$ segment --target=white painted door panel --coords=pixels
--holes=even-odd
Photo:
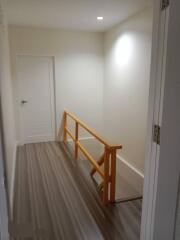
[[[158,0],[154,2],[154,17],[153,36],[152,55],[151,78],[150,96],[149,100],[150,104],[149,108],[148,125],[147,149],[146,156],[145,178],[144,185],[143,208],[142,216],[141,233],[141,240],[154,240],[155,209],[157,192],[158,173],[160,150],[160,145],[156,144],[153,140],[153,132],[152,130],[155,124],[156,125],[162,126],[162,120],[164,97],[164,90],[165,78],[166,62],[167,40],[168,29],[169,15],[169,7],[161,11],[161,7],[162,1]]]
[[[158,239],[169,240],[180,239],[179,232],[179,227],[180,225],[178,217],[179,213],[175,214],[178,209],[179,199],[179,187],[180,165],[180,105],[179,107],[180,99],[180,83],[179,79],[180,73],[180,69],[179,65],[180,59],[180,50],[179,46],[180,38],[180,13],[179,15],[180,4],[180,0],[172,0],[170,3],[168,17],[169,15],[167,39],[167,46],[166,67],[164,72],[165,78],[165,86],[162,117],[161,142],[159,164],[157,184],[157,192],[155,206],[155,214],[154,233],[153,240],[160,240]]]
[[[26,143],[46,141],[54,140],[55,136],[55,130],[54,103],[54,96],[53,73],[53,65],[52,58],[48,57],[18,56],[17,62],[19,93],[20,119],[21,142]]]

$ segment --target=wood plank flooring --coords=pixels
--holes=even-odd
[[[78,160],[74,160],[68,147],[62,143],[48,142],[49,143],[28,144],[18,148],[18,154],[16,170],[15,191],[13,221],[11,229],[12,234],[16,240],[35,240],[47,240],[98,240],[102,239],[113,240],[140,240],[141,201],[140,200],[103,207],[99,198],[97,191],[89,174],[85,166],[85,161]]]

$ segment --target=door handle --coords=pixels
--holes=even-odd
[[[28,102],[29,101],[23,100],[22,99],[21,104],[24,104]]]

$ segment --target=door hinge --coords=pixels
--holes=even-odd
[[[153,139],[153,140],[156,144],[160,145],[160,131],[161,129],[159,125],[154,125]]]
[[[161,9],[162,11],[166,9],[170,4],[170,0],[161,0]]]

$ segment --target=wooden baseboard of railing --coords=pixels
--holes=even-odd
[[[116,153],[118,149],[122,149],[122,145],[111,145],[95,131],[89,127],[73,114],[67,111],[64,111],[64,112],[63,131],[64,129],[63,139],[66,144],[67,140],[67,136],[68,136],[73,140],[75,148],[75,155],[74,155],[77,160],[78,156],[78,151],[80,150],[85,156],[88,159],[92,166],[92,169],[90,173],[92,177],[96,172],[102,177],[101,190],[102,188],[102,201],[104,205],[108,204],[110,202],[114,203],[115,201],[116,176]],[[99,161],[96,161],[91,155],[79,141],[79,126],[88,132],[102,144],[104,145],[104,152]],[[67,123],[67,119],[68,117],[75,121],[75,135],[72,134],[68,128]],[[104,165],[104,167],[102,170],[102,165]]]

